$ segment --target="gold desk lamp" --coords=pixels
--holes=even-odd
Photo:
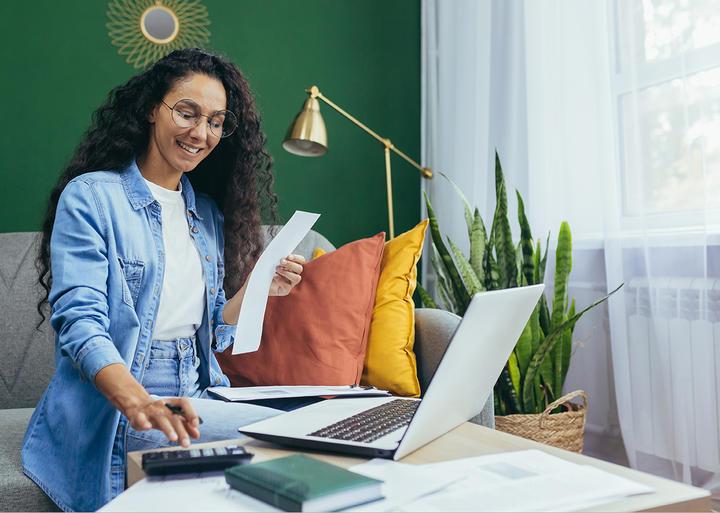
[[[283,143],[283,148],[290,153],[301,156],[315,157],[324,155],[328,150],[326,126],[320,112],[319,99],[323,101],[381,143],[384,147],[385,159],[389,234],[391,239],[394,238],[394,225],[391,172],[390,151],[394,152],[414,167],[427,179],[432,178],[433,174],[431,169],[420,165],[392,144],[391,140],[380,136],[323,95],[316,85],[306,90],[309,96],[300,112],[296,117],[290,127]]]

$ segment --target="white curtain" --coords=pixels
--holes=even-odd
[[[492,150],[498,146],[510,184],[522,191],[535,237],[556,231],[562,219],[569,220],[574,235],[574,265],[570,288],[580,307],[623,281],[626,285],[607,305],[592,312],[576,328],[576,345],[566,389],[583,388],[590,392],[589,429],[611,436],[619,424],[628,459],[633,467],[709,488],[716,486],[720,468],[720,253],[718,231],[720,224],[720,6],[718,0],[532,0],[473,1],[423,0],[423,138],[425,163],[452,175],[486,217],[492,212]],[[453,191],[438,179],[426,185],[444,231],[463,239],[464,221]]]
[[[512,1],[494,3],[474,0],[423,0],[422,5],[422,160],[431,168],[448,176],[460,187],[471,204],[478,207],[484,220],[491,220],[495,205],[494,172],[494,150],[498,149],[509,183],[523,194],[527,194],[527,147],[525,109],[524,19],[522,2]],[[445,233],[466,252],[468,247],[463,210],[458,207],[458,196],[446,180],[437,173],[432,181],[423,181],[423,191],[427,192]],[[424,275],[433,278],[428,258],[423,260]],[[515,207],[515,196],[511,188],[508,197],[511,207]]]

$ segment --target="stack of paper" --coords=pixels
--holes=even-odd
[[[270,399],[278,399],[308,397],[337,396],[390,396],[389,392],[371,387],[343,385],[339,386],[266,386],[244,387],[208,387],[208,392],[225,400],[237,402]]]

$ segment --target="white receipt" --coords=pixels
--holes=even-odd
[[[260,345],[267,299],[275,270],[281,259],[289,255],[300,243],[310,230],[321,214],[297,211],[268,245],[258,260],[249,278],[236,327],[232,355],[257,351]]]

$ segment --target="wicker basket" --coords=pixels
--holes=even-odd
[[[567,394],[550,404],[542,414],[515,414],[495,417],[496,430],[508,433],[556,447],[580,453],[583,448],[584,433],[587,405],[587,395],[582,389]],[[560,413],[552,414],[550,412],[559,406],[563,406],[568,410]],[[579,405],[568,401],[578,396],[582,398],[583,404]]]

